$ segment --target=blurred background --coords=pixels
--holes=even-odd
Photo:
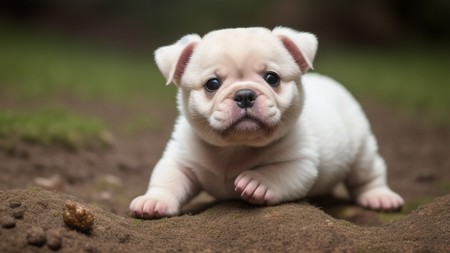
[[[162,85],[163,80],[155,68],[152,54],[157,47],[173,43],[185,34],[192,33],[204,34],[212,30],[231,27],[264,26],[270,28],[280,25],[314,33],[319,37],[319,49],[315,62],[315,71],[330,75],[342,82],[358,96],[391,105],[408,114],[422,114],[438,122],[448,122],[449,97],[450,37],[450,0],[373,0],[364,1],[348,0],[277,0],[246,0],[196,0],[192,1],[176,0],[129,0],[3,0],[0,4],[0,92],[31,98],[62,92],[93,98],[120,97],[147,94],[158,99],[174,92],[174,88],[164,89]]]

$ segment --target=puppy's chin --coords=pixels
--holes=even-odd
[[[254,116],[246,115],[237,120],[230,125],[215,130],[225,139],[232,139],[236,141],[240,140],[243,142],[251,140],[253,143],[256,139],[264,137],[266,139],[271,136],[276,129],[278,124],[268,124]],[[241,143],[244,144],[250,144],[248,143]]]
[[[209,140],[213,140],[211,144],[218,146],[243,145],[247,146],[258,147],[266,146],[275,140],[276,127],[264,125],[260,122],[249,119],[244,119],[234,125],[224,130],[212,130],[216,133],[214,137]]]
[[[201,139],[210,144],[216,146],[223,147],[237,145],[241,145],[255,147],[262,147],[267,145],[279,138],[284,132],[280,130],[283,128],[281,125],[273,124],[270,125],[258,119],[251,117],[243,117],[232,124],[225,126],[213,126],[205,119],[202,120],[198,118],[190,122]]]
[[[227,128],[223,131],[223,135],[226,136],[233,133],[238,133],[249,134],[261,132],[264,133],[270,133],[273,128],[274,130],[274,127],[268,125],[256,118],[249,116],[245,116],[240,119],[232,125]]]

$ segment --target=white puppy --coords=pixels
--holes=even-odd
[[[131,201],[130,209],[135,217],[150,218],[178,215],[183,205],[203,190],[220,199],[243,199],[251,203],[272,205],[330,192],[338,183],[344,182],[357,203],[371,209],[391,210],[400,208],[403,204],[403,199],[386,185],[386,169],[384,161],[378,152],[377,144],[368,122],[357,101],[338,83],[327,77],[316,74],[303,75],[312,65],[318,43],[316,37],[310,33],[298,32],[288,28],[279,27],[271,31],[264,28],[242,28],[213,31],[202,38],[195,34],[185,36],[172,45],[159,48],[155,53],[156,64],[169,83],[173,82],[179,87],[178,104],[180,113],[171,138],[162,157],[153,171],[147,192]]]

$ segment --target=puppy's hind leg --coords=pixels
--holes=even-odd
[[[401,196],[396,193],[389,188],[386,181],[386,166],[383,158],[379,155],[376,141],[374,136],[371,134],[362,145],[351,172],[347,178],[346,184],[357,204],[370,209],[387,211],[398,210],[403,206],[404,202]]]

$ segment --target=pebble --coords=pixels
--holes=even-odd
[[[78,203],[74,202],[68,202],[65,206],[63,214],[63,219],[66,225],[71,228],[76,229],[82,232],[89,232],[92,228],[95,220],[94,216],[91,211],[87,209]]]
[[[46,236],[44,231],[43,228],[39,227],[31,227],[27,234],[27,240],[28,244],[40,247],[43,246],[46,242]]]
[[[49,190],[59,190],[63,188],[64,187],[64,183],[62,178],[60,175],[56,174],[55,174],[48,178],[40,177],[38,177],[34,178],[34,181],[37,186],[42,187]]]
[[[0,224],[1,222],[2,227],[7,229],[15,227],[16,223],[16,221],[13,217],[9,216],[3,216],[1,219]]]
[[[62,244],[62,238],[61,234],[58,230],[54,229],[51,229],[47,231],[46,239],[47,241],[47,245],[50,249],[55,250],[57,250],[61,248]]]
[[[24,209],[22,208],[18,208],[13,210],[13,214],[14,218],[18,219],[22,219],[24,215]]]

